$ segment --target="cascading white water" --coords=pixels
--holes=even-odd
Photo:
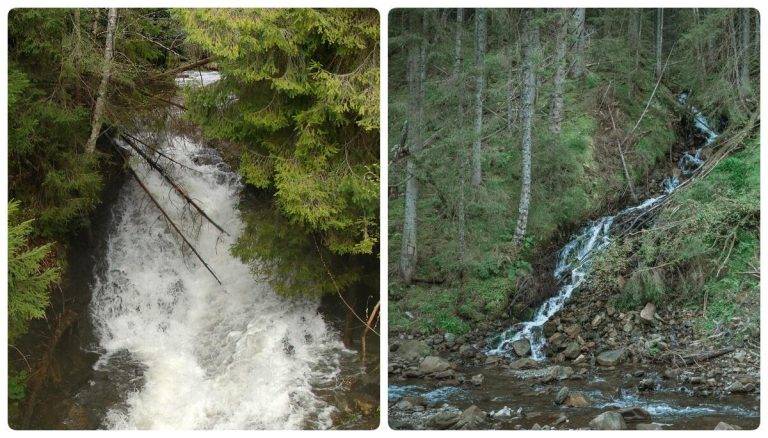
[[[546,339],[543,335],[543,326],[553,316],[561,310],[573,294],[587,277],[594,256],[610,243],[610,232],[617,219],[642,214],[662,200],[676,189],[680,183],[677,177],[668,177],[662,182],[663,194],[650,198],[635,206],[626,208],[615,215],[602,217],[580,230],[559,252],[556,266],[553,273],[560,286],[557,292],[539,307],[531,320],[511,327],[500,334],[499,341],[486,352],[491,355],[509,354],[513,343],[523,339],[528,340],[531,348],[531,357],[535,360],[540,361],[545,359],[544,350]],[[705,143],[692,155],[685,153],[677,165],[685,175],[690,175],[702,165],[701,152],[704,148],[712,145],[718,134],[711,130],[705,117],[697,108],[691,107],[694,117],[694,125],[706,138]],[[688,94],[682,93],[677,100],[683,105],[687,104]]]
[[[135,181],[126,183],[114,211],[114,223],[101,269],[94,282],[90,310],[102,355],[95,367],[109,371],[114,357],[127,353],[143,367],[143,384],[120,405],[108,411],[103,426],[124,429],[273,429],[314,427],[325,428],[331,426],[330,414],[335,409],[316,396],[314,389],[338,377],[340,356],[347,353],[336,334],[320,316],[317,302],[290,300],[277,296],[266,282],[255,279],[247,266],[228,251],[244,227],[237,208],[241,187],[238,176],[222,163],[215,151],[189,138],[168,133],[161,149],[185,167],[174,165],[174,178],[216,223],[220,224],[231,236],[226,236],[195,215],[161,177],[138,158],[131,162],[140,178],[177,224],[182,224],[186,235],[224,284],[220,286],[202,264],[189,253]]]

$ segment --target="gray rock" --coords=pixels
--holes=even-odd
[[[601,353],[597,356],[597,363],[603,366],[613,366],[617,365],[623,361],[626,355],[626,351],[624,348],[620,348],[620,349],[605,351]]]
[[[408,361],[416,361],[430,354],[432,350],[425,342],[417,340],[409,340],[401,343],[400,346],[395,353],[399,356]]]
[[[560,405],[564,403],[569,394],[569,388],[567,387],[561,387],[557,392],[554,399],[555,404]]]
[[[663,426],[657,423],[641,423],[636,425],[636,430],[663,430]]]
[[[509,367],[514,370],[520,370],[525,369],[534,368],[539,364],[535,360],[525,357],[527,358],[521,358],[514,361],[510,363]]]
[[[569,407],[580,408],[589,407],[589,402],[583,394],[579,393],[572,393],[565,399],[564,404]]]
[[[613,411],[605,412],[599,415],[589,422],[589,426],[595,430],[623,430],[627,429],[626,422],[620,413]]]
[[[574,370],[570,367],[560,366],[556,366],[558,365],[547,368],[548,372],[547,373],[542,380],[545,382],[555,381],[559,381],[567,379],[571,377],[574,373]]]
[[[438,372],[445,371],[450,368],[450,363],[442,358],[435,356],[426,356],[422,361],[419,366],[419,370],[426,374],[436,373]]]
[[[445,342],[448,343],[452,344],[453,343],[456,341],[456,335],[455,335],[451,333],[445,333],[443,337]]]
[[[482,429],[484,424],[486,421],[486,413],[476,406],[472,405],[460,414],[458,420],[452,428],[466,430],[471,430]]]
[[[575,359],[580,354],[581,348],[580,344],[576,341],[572,341],[567,344],[565,349],[563,352],[564,356],[569,359]]]
[[[513,417],[513,413],[512,409],[507,406],[504,406],[504,407],[495,412],[491,412],[490,415],[493,418],[499,420],[509,419]]]
[[[641,380],[638,384],[638,389],[641,391],[652,391],[656,389],[657,383],[655,379],[651,378],[646,378]]]
[[[713,429],[716,430],[741,430],[741,428],[737,426],[729,424],[725,422],[719,422],[715,428]]]
[[[624,418],[625,422],[637,422],[646,423],[652,420],[650,413],[644,409],[639,407],[630,407],[619,410],[618,413]]]
[[[525,357],[529,355],[531,350],[530,343],[527,339],[521,339],[512,343],[512,347],[516,355],[520,357]]]
[[[481,386],[484,381],[484,377],[482,374],[479,374],[472,376],[471,380],[470,380],[473,385],[477,386]]]
[[[477,351],[472,345],[468,344],[462,344],[459,349],[459,355],[462,357],[469,358],[474,356],[476,355]]]
[[[432,416],[428,422],[429,428],[440,430],[444,430],[452,428],[457,423],[460,414],[457,412],[441,412],[433,416]]]
[[[644,306],[640,313],[640,318],[647,322],[653,322],[656,311],[656,307],[653,303],[649,302]]]
[[[407,400],[403,399],[396,403],[394,406],[395,409],[405,411],[409,411],[413,409],[413,405]]]

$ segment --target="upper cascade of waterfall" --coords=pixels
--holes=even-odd
[[[546,345],[546,339],[543,333],[543,327],[546,322],[563,308],[572,295],[585,280],[590,270],[594,256],[611,243],[611,232],[614,226],[628,218],[639,216],[664,199],[680,186],[680,179],[674,176],[669,176],[662,181],[662,194],[647,199],[637,205],[628,207],[612,216],[606,216],[591,222],[575,234],[571,239],[559,252],[553,274],[559,285],[559,289],[538,308],[531,320],[513,325],[500,334],[497,341],[486,353],[496,355],[511,355],[513,342],[525,339],[530,342],[531,357],[536,360],[545,360],[544,349]],[[689,176],[699,169],[704,162],[701,150],[712,145],[719,135],[709,127],[708,119],[695,107],[689,106],[694,118],[694,126],[706,139],[702,145],[696,149],[694,153],[685,152],[677,164],[683,175]],[[688,93],[681,93],[678,97],[678,102],[682,105],[687,105]]]

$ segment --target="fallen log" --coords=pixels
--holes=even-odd
[[[172,186],[175,191],[198,211],[202,217],[203,217],[215,227],[224,234],[229,235],[226,231],[204,212],[204,210],[193,201],[189,196],[167,173],[163,168],[158,165],[131,140],[131,138],[136,138],[127,134],[121,136],[129,145],[135,151],[155,170]]]
[[[671,354],[673,353],[668,354],[669,361],[678,366],[685,366],[713,359],[735,351],[735,348],[730,346],[718,350],[714,350],[687,355]]]
[[[189,63],[188,63],[166,71],[157,74],[149,78],[152,81],[164,77],[177,74],[188,70],[203,66],[215,61],[215,57],[209,57]]]

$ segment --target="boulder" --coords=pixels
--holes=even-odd
[[[555,365],[548,368],[547,371],[542,380],[543,382],[558,381],[564,380],[570,378],[574,374],[574,370],[569,367]]]
[[[443,338],[446,343],[453,344],[456,340],[456,335],[455,335],[451,333],[445,333],[443,337]]]
[[[595,430],[623,430],[627,429],[626,422],[620,413],[612,411],[602,413],[589,422],[589,426]]]
[[[636,430],[663,430],[663,426],[657,423],[641,423],[636,425]]]
[[[512,347],[516,355],[520,357],[525,357],[529,355],[531,350],[530,343],[527,339],[520,339],[512,343]]]
[[[430,374],[448,370],[450,367],[450,363],[442,358],[435,356],[426,356],[422,361],[419,366],[419,370],[425,374]]]
[[[456,412],[446,412],[444,411],[432,416],[428,422],[429,427],[433,429],[440,430],[445,430],[454,427],[459,418],[460,413]]]
[[[577,338],[580,333],[581,330],[579,326],[580,325],[574,324],[565,328],[564,331],[567,336],[573,339]]]
[[[482,429],[486,419],[486,413],[476,406],[472,405],[460,414],[457,421],[452,428],[466,430],[471,430]]]
[[[624,359],[626,355],[626,351],[624,348],[620,348],[620,349],[605,351],[601,353],[597,356],[597,363],[603,366],[613,366],[617,365]]]
[[[511,408],[507,406],[503,407],[497,411],[489,413],[491,417],[498,420],[503,420],[512,418],[513,414],[513,412]]]
[[[589,402],[583,394],[579,393],[572,393],[565,399],[564,404],[569,407],[578,408],[589,407]]]
[[[417,340],[409,340],[401,343],[400,346],[395,353],[399,356],[408,361],[417,361],[430,354],[432,350],[425,342]]]
[[[577,358],[581,351],[581,345],[576,341],[572,341],[567,344],[565,349],[563,352],[564,356],[569,359],[573,359]]]
[[[477,386],[481,386],[484,381],[484,377],[482,374],[479,374],[472,376],[471,380],[470,380],[473,385]]]
[[[470,358],[475,356],[477,352],[477,351],[472,345],[468,344],[462,344],[459,348],[459,354],[461,357]]]
[[[624,418],[625,422],[633,422],[646,423],[652,420],[650,413],[644,409],[640,407],[630,407],[628,408],[621,409],[617,412]]]
[[[716,430],[741,430],[741,428],[737,426],[729,424],[725,422],[719,422],[715,428],[713,429]]]
[[[555,404],[560,405],[564,403],[567,398],[569,394],[569,388],[567,387],[562,387],[556,392],[554,400]]]
[[[653,322],[656,311],[656,307],[653,303],[649,302],[644,306],[640,313],[640,318],[647,322]]]
[[[531,368],[535,368],[538,364],[538,362],[530,358],[526,357],[525,358],[521,358],[514,361],[510,363],[509,367],[514,370],[518,370]]]

